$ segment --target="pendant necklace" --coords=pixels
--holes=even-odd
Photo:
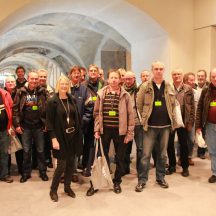
[[[63,99],[60,99],[66,113],[67,117],[67,122],[69,126],[69,120],[70,122],[69,118],[70,112],[69,106],[68,99],[67,97],[67,105],[68,111],[66,108],[62,100]]]

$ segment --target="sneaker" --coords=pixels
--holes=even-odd
[[[216,181],[216,176],[214,175],[212,175],[208,180],[209,183],[215,183]]]
[[[138,192],[142,192],[145,186],[145,183],[137,183],[139,184],[135,187],[135,191]]]
[[[13,181],[13,179],[9,176],[7,176],[0,179],[0,181],[2,181],[8,183],[12,183]]]

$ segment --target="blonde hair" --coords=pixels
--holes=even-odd
[[[70,83],[71,83],[69,79],[64,75],[61,75],[58,79],[56,84],[55,93],[58,93],[60,88],[60,83],[62,80],[68,82],[69,86],[68,84],[68,89],[67,93],[71,93]]]

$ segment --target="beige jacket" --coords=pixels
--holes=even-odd
[[[138,110],[140,113],[142,118],[142,122],[144,130],[147,131],[148,129],[148,121],[150,116],[152,112],[154,99],[154,91],[152,83],[152,81],[149,81],[149,82],[142,84],[139,91],[137,95],[137,106]],[[175,93],[174,89],[170,83],[165,82],[165,88],[164,92],[166,104],[168,112],[171,122],[171,126],[173,130],[176,128],[177,128],[177,123],[176,123],[174,115],[173,110],[175,106],[175,99],[176,101]]]
[[[133,140],[135,123],[134,119],[133,110],[131,99],[130,95],[121,87],[120,97],[119,102],[119,135],[126,135],[126,136],[129,141]],[[109,86],[106,86],[99,91],[98,92],[97,99],[95,102],[94,110],[93,114],[95,119],[95,122],[94,131],[103,134],[103,102],[105,97],[105,93],[108,87]]]

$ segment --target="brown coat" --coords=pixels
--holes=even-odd
[[[119,135],[126,135],[129,141],[133,140],[135,123],[134,119],[133,110],[131,99],[130,95],[121,87],[121,91],[119,101]],[[94,114],[95,122],[94,131],[103,134],[103,102],[105,97],[105,93],[108,87],[109,86],[106,86],[103,88],[98,92],[97,99],[95,102],[94,111],[93,116]]]
[[[176,90],[176,97],[180,104],[181,108],[182,118],[184,123],[186,127],[190,125],[191,126],[193,126],[195,121],[195,104],[193,90],[191,87],[183,83],[178,92]]]

